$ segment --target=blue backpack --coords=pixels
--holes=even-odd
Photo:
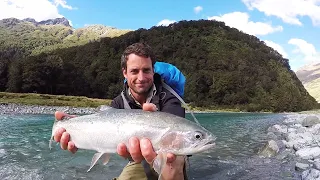
[[[162,62],[156,62],[154,65],[154,72],[158,74],[159,74],[166,84],[170,86],[180,97],[183,97],[184,93],[184,89],[186,80],[185,77],[179,69],[173,65],[168,63]]]

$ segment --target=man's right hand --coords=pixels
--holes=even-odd
[[[61,148],[65,150],[68,149],[70,152],[75,153],[78,149],[72,141],[68,141],[70,140],[70,135],[66,131],[64,128],[60,128],[55,132],[54,136],[54,140],[57,142],[61,142],[60,143]],[[77,117],[74,115],[70,115],[60,111],[56,111],[58,112],[55,112],[55,117],[57,120],[61,120],[66,117],[72,118],[73,117]]]

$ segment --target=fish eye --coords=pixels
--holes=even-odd
[[[194,136],[196,140],[201,140],[203,138],[203,134],[202,133],[197,131],[198,132],[195,132]]]

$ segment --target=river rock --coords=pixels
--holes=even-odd
[[[280,133],[281,134],[286,134],[288,131],[288,127],[285,125],[280,125],[276,124],[268,128],[268,132],[272,132],[276,134]]]
[[[315,159],[313,163],[313,167],[318,170],[320,170],[320,159]]]
[[[271,157],[276,155],[279,151],[279,148],[276,141],[272,140],[270,140],[260,149],[259,153],[258,151],[259,156],[267,157]]]
[[[313,137],[312,133],[308,132],[300,133],[296,133],[292,132],[287,134],[286,139],[288,143],[286,144],[287,148],[288,146],[294,148],[296,150],[304,149],[304,148],[308,147],[312,147],[314,145],[315,141]]]
[[[308,164],[297,162],[295,166],[295,169],[298,171],[303,171],[309,168],[311,166]]]
[[[273,132],[268,132],[267,135],[268,139],[277,140],[278,138],[278,136]]]
[[[311,169],[306,170],[302,172],[301,179],[304,180],[319,180],[320,178],[320,171],[316,169],[311,168]]]
[[[320,147],[313,147],[311,148],[307,148],[301,149],[297,151],[296,150],[296,155],[301,158],[304,159],[314,159],[320,156]]]
[[[319,124],[320,122],[319,118],[316,116],[309,116],[305,118],[302,122],[302,126],[306,127],[310,127],[314,125]]]

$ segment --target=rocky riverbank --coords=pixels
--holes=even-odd
[[[57,111],[62,111],[71,114],[91,114],[97,112],[98,108],[80,107],[60,106],[50,106],[32,105],[28,105],[9,103],[0,103],[0,114],[53,114]],[[196,113],[211,113],[215,111],[200,111],[194,110],[191,112]],[[190,111],[186,110],[186,113],[190,113]],[[220,111],[223,112],[225,111]]]
[[[57,111],[62,111],[71,114],[90,114],[96,112],[96,108],[85,108],[79,107],[59,106],[46,106],[32,105],[12,104],[11,104],[4,103],[0,104],[0,114],[53,114]]]
[[[296,165],[295,166],[295,170],[301,173],[301,180],[309,180],[320,179],[320,113],[316,114],[288,114],[285,119],[281,124],[277,124],[272,126],[268,128],[268,134],[269,140],[267,144],[260,150],[259,155],[266,157],[274,157],[281,160],[286,161],[294,161]]]

